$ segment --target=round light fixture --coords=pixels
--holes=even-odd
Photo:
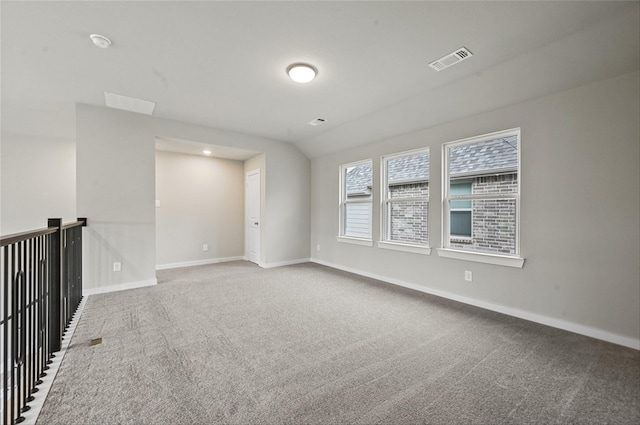
[[[208,150],[203,150],[202,153],[206,155],[211,155],[212,153],[212,151]]]
[[[94,44],[98,47],[103,48],[108,48],[111,44],[111,40],[108,38],[102,35],[98,34],[92,34],[91,33],[90,38]]]
[[[307,64],[301,63],[291,64],[287,69],[287,73],[292,80],[299,83],[307,83],[311,81],[315,78],[317,74],[317,70],[312,66]]]

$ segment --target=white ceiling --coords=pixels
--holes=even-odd
[[[227,2],[145,1],[111,2],[1,2],[2,132],[71,139],[75,137],[75,102],[104,106],[104,91],[156,102],[155,116],[295,143],[309,157],[318,156],[622,74],[638,70],[640,61],[639,2],[478,2],[391,1],[387,2]],[[284,69],[293,62],[309,62],[320,70],[317,79],[304,86],[288,80]],[[438,74],[428,67],[428,63],[464,45],[475,56]],[[114,42],[108,50],[95,47],[88,38],[90,33],[102,33]],[[327,119],[325,124],[315,127],[306,124],[317,116]]]

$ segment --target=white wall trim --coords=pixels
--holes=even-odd
[[[30,409],[22,414],[24,418],[23,425],[34,425],[40,413],[64,357],[82,314],[87,299],[84,295],[71,321],[67,330],[62,339],[61,348],[51,360],[52,362],[49,366],[46,376],[41,378],[42,383],[39,387],[39,391],[32,394],[34,398],[33,402],[29,402]]]
[[[202,260],[189,261],[185,262],[171,263],[156,265],[156,270],[161,270],[179,268],[219,263],[235,261],[246,260],[246,256],[235,256],[233,257],[225,257],[217,258]]]
[[[377,247],[383,249],[393,250],[413,253],[425,255],[430,255],[431,251],[430,247],[414,245],[407,244],[395,242],[383,241],[377,241]]]
[[[522,268],[524,264],[525,258],[478,252],[474,252],[451,249],[452,248],[437,248],[437,252],[440,257],[463,260],[511,267],[518,268]]]
[[[311,258],[300,258],[302,259],[297,259],[284,261],[280,262],[264,263],[262,262],[258,264],[261,267],[265,269],[280,267],[285,266],[298,264],[311,262]]]
[[[125,290],[157,285],[157,279],[154,278],[149,280],[132,282],[111,285],[95,288],[83,288],[83,296],[86,296],[100,294],[114,292]]]
[[[311,262],[382,281],[448,299],[519,318],[560,329],[609,342],[634,349],[640,350],[640,338],[634,338],[620,335],[600,329],[566,321],[522,310],[454,294],[449,292],[434,289],[388,277],[362,271],[357,269],[336,264],[313,258],[311,258]]]

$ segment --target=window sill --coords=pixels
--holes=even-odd
[[[456,259],[497,265],[518,268],[523,268],[525,258],[485,253],[464,251],[446,248],[438,248],[437,251],[440,257]]]
[[[356,238],[352,237],[342,236],[338,236],[337,239],[338,242],[351,244],[372,247],[373,245],[373,241],[369,239]]]
[[[473,240],[471,237],[457,236],[451,236],[450,239],[450,243],[467,244],[473,244]]]
[[[405,244],[401,243],[385,241],[377,241],[377,247],[379,248],[400,251],[415,253],[425,255],[430,255],[431,251],[431,248],[425,246]]]

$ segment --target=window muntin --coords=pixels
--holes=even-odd
[[[428,247],[428,213],[429,191],[429,152],[427,148],[418,150],[391,155],[382,158],[382,231],[383,241],[410,245]]]
[[[519,255],[520,149],[520,129],[515,129],[443,144],[443,247],[452,249],[511,256]]]
[[[362,239],[371,239],[372,235],[371,227],[372,219],[372,193],[373,179],[372,160],[368,160],[347,164],[340,166],[340,224],[339,235],[341,236]]]

